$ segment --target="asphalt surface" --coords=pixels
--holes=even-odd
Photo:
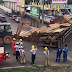
[[[44,57],[43,53],[44,49],[38,46],[38,44],[33,42],[23,41],[24,45],[24,49],[26,54],[26,62],[27,64],[24,65],[26,66],[32,65],[30,64],[31,62],[31,55],[30,51],[31,49],[31,45],[35,45],[36,44],[38,49],[36,54],[36,58],[35,63],[37,65],[43,65],[44,63]],[[4,43],[0,44],[0,46],[4,46],[5,47],[5,51],[10,51],[10,54],[11,58],[7,59],[6,62],[4,62],[0,63],[0,68],[7,67],[12,67],[21,66],[25,66],[23,65],[25,64],[20,64],[20,63],[18,60],[17,62],[14,55],[13,57],[13,52],[11,44],[10,45],[2,44]],[[17,28],[19,24],[20,23],[16,23],[13,19],[12,21],[12,18],[7,16],[7,15],[4,14],[6,13],[1,9],[0,8],[0,13],[1,11],[3,15],[5,15],[6,16],[8,24],[9,23],[11,23],[11,27],[14,35],[14,33],[16,33]],[[71,34],[67,37],[66,41],[62,46],[62,48],[64,48],[64,44],[66,44],[67,43],[69,48],[68,55],[68,57],[72,58],[72,53],[71,55],[72,51],[72,47],[71,49],[72,45],[72,34]],[[54,62],[55,64],[56,52],[56,48],[49,48],[50,52],[50,56],[49,54],[50,58],[50,62]],[[58,64],[71,64],[72,60],[71,59],[67,59],[69,60],[65,63],[63,63],[62,59],[62,55],[61,57],[61,62]],[[25,24],[23,30],[28,30],[29,29]],[[19,41],[18,39],[17,41]]]

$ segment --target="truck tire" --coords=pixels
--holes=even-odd
[[[12,37],[10,36],[6,36],[3,38],[3,42],[6,44],[10,44],[12,40]]]

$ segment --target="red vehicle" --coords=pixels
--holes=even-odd
[[[1,16],[0,19],[1,22],[7,22],[6,17],[5,16]]]
[[[58,17],[55,17],[50,20],[50,24],[54,24],[55,23],[55,19]]]
[[[13,20],[17,19],[17,15],[13,15],[12,18]]]
[[[0,62],[6,61],[6,59],[10,58],[10,53],[9,52],[5,52],[5,48],[4,47],[0,47]]]

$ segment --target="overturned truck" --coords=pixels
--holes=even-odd
[[[62,17],[62,21],[60,16],[60,20],[58,16],[58,19],[55,20],[56,23],[55,24],[51,24],[47,26],[43,26],[40,28],[33,27],[28,25],[27,26],[31,28],[29,31],[24,31],[20,32],[21,30],[17,29],[20,31],[18,32],[17,30],[19,37],[20,38],[24,38],[22,39],[27,40],[33,42],[38,42],[38,45],[41,46],[55,47],[58,47],[62,45],[62,43],[64,43],[66,38],[71,32],[72,28],[71,30],[71,25],[72,21],[65,15]],[[60,22],[61,20],[61,24]],[[19,28],[21,29],[21,27]]]

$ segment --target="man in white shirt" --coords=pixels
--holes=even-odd
[[[45,65],[48,65],[49,63],[49,51],[47,47],[43,48],[46,50],[43,52],[43,55],[45,55]]]
[[[22,63],[26,63],[25,58],[25,51],[23,50],[23,46],[20,46],[20,51],[19,49],[20,55],[20,62]]]
[[[20,38],[19,45],[19,46],[23,46],[22,38],[21,40]]]
[[[32,49],[30,51],[32,55],[31,60],[32,58],[32,63],[30,64],[34,64],[35,58],[36,56],[37,46],[36,49],[34,45],[32,45]]]
[[[19,42],[16,42],[16,45],[14,46],[16,53],[16,59],[18,62],[19,54]]]

